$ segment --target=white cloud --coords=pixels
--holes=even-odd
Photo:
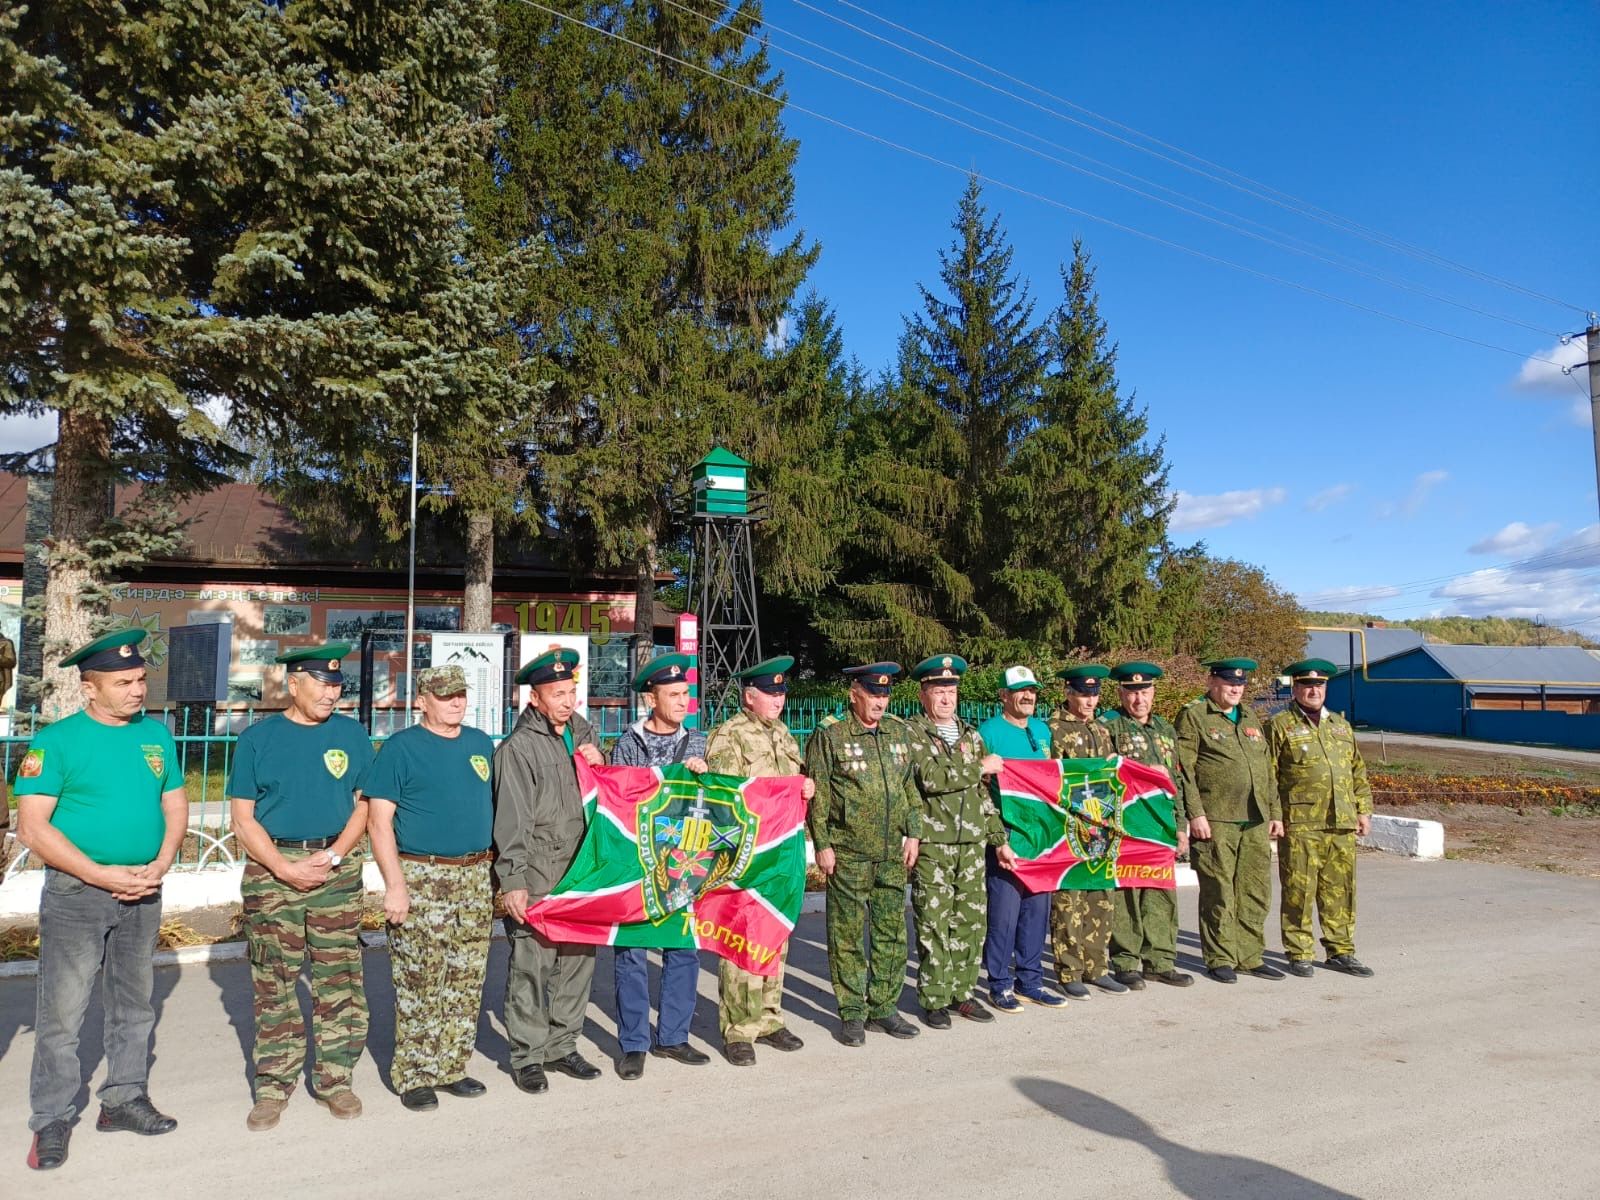
[[[1305,503],[1305,509],[1314,512],[1320,512],[1337,503],[1347,498],[1355,489],[1354,485],[1349,483],[1338,483],[1320,491],[1308,499]]]
[[[0,416],[0,453],[12,453],[32,451],[55,441],[57,427],[56,414],[52,411],[37,416],[17,415]]]
[[[1600,523],[1578,530],[1520,566],[1486,568],[1451,581],[1434,590],[1433,596],[1452,601],[1450,610],[1470,616],[1493,615],[1542,619],[1549,624],[1568,625],[1583,622],[1581,629],[1592,637],[1600,633],[1600,591],[1593,574],[1600,565]]]
[[[1415,516],[1426,502],[1430,494],[1450,477],[1448,472],[1439,468],[1421,473],[1415,477],[1410,491],[1402,498],[1380,504],[1376,514],[1382,519]]]
[[[1497,532],[1474,543],[1467,549],[1470,554],[1490,554],[1502,557],[1521,558],[1542,549],[1559,527],[1558,523],[1553,522],[1532,526],[1520,521],[1513,521]]]
[[[1267,508],[1282,503],[1287,497],[1287,491],[1279,486],[1226,492],[1214,495],[1197,495],[1181,491],[1175,492],[1176,506],[1170,521],[1172,529],[1179,531],[1221,527],[1239,520],[1254,518]]]
[[[1339,610],[1353,606],[1361,607],[1380,600],[1400,595],[1401,589],[1388,585],[1344,586],[1304,594],[1296,596],[1302,607],[1310,609]]]
[[[1574,369],[1586,362],[1586,342],[1582,337],[1574,337],[1563,344],[1559,343],[1524,361],[1511,385],[1519,391],[1571,393],[1577,376],[1565,373],[1563,368]]]

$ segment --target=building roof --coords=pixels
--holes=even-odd
[[[1556,683],[1600,687],[1600,653],[1573,646],[1515,646],[1427,645],[1423,649],[1453,677],[1465,681],[1499,681],[1524,684]]]
[[[1307,634],[1306,657],[1327,659],[1343,670],[1362,662],[1362,638],[1358,633],[1312,631]],[[1360,631],[1365,634],[1366,661],[1370,663],[1410,650],[1425,643],[1425,637],[1420,631],[1399,627],[1370,627]]]

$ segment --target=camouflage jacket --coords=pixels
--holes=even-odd
[[[1185,820],[1190,816],[1183,774],[1179,765],[1177,750],[1177,734],[1174,726],[1163,717],[1152,713],[1147,723],[1141,723],[1119,710],[1114,710],[1102,720],[1111,735],[1114,750],[1120,756],[1142,764],[1163,767],[1170,773],[1176,789],[1175,812]]]
[[[1248,706],[1241,705],[1237,724],[1206,696],[1201,696],[1181,709],[1175,725],[1189,816],[1228,822],[1249,823],[1281,819],[1273,760],[1260,722]]]
[[[1278,793],[1287,829],[1354,830],[1357,816],[1372,812],[1372,798],[1365,765],[1350,724],[1342,715],[1325,709],[1316,725],[1293,703],[1267,721],[1266,731],[1269,748],[1275,764]]]
[[[887,714],[876,728],[868,731],[851,712],[844,718],[811,734],[806,748],[805,771],[817,788],[808,811],[808,828],[816,851],[831,849],[855,857],[883,861],[900,857],[902,838],[921,838],[918,795],[914,780],[914,743],[919,740],[905,722]]]
[[[707,741],[705,757],[711,772],[747,777],[770,777],[800,774],[804,764],[797,742],[785,724],[781,720],[764,721],[747,712],[741,712],[712,730]]]
[[[1114,752],[1111,734],[1099,719],[1085,722],[1067,715],[1064,709],[1051,716],[1048,725],[1052,738],[1051,758],[1106,758]]]
[[[922,841],[947,844],[983,842],[997,847],[1007,842],[1006,830],[981,773],[981,762],[987,755],[982,738],[974,727],[958,719],[959,735],[954,745],[947,745],[928,716],[919,714],[906,722],[918,739],[913,757],[915,781],[920,798]]]

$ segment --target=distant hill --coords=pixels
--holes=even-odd
[[[1523,646],[1546,645],[1569,645],[1600,650],[1600,643],[1577,632],[1539,624],[1524,618],[1482,617],[1478,618],[1459,616],[1394,620],[1371,614],[1302,610],[1302,619],[1307,625],[1359,626],[1369,623],[1380,623],[1389,627],[1413,629],[1424,634],[1428,641],[1447,644]]]

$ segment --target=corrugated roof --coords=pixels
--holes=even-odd
[[[1306,657],[1327,659],[1343,669],[1360,664],[1362,640],[1358,635],[1346,633],[1313,631],[1307,634]],[[1425,643],[1425,637],[1421,632],[1408,628],[1383,627],[1364,629],[1367,661],[1371,663],[1414,648]]]
[[[1465,681],[1482,680],[1506,681],[1524,684],[1561,683],[1600,687],[1600,654],[1575,646],[1518,647],[1445,645],[1426,645],[1423,650],[1454,678]]]

